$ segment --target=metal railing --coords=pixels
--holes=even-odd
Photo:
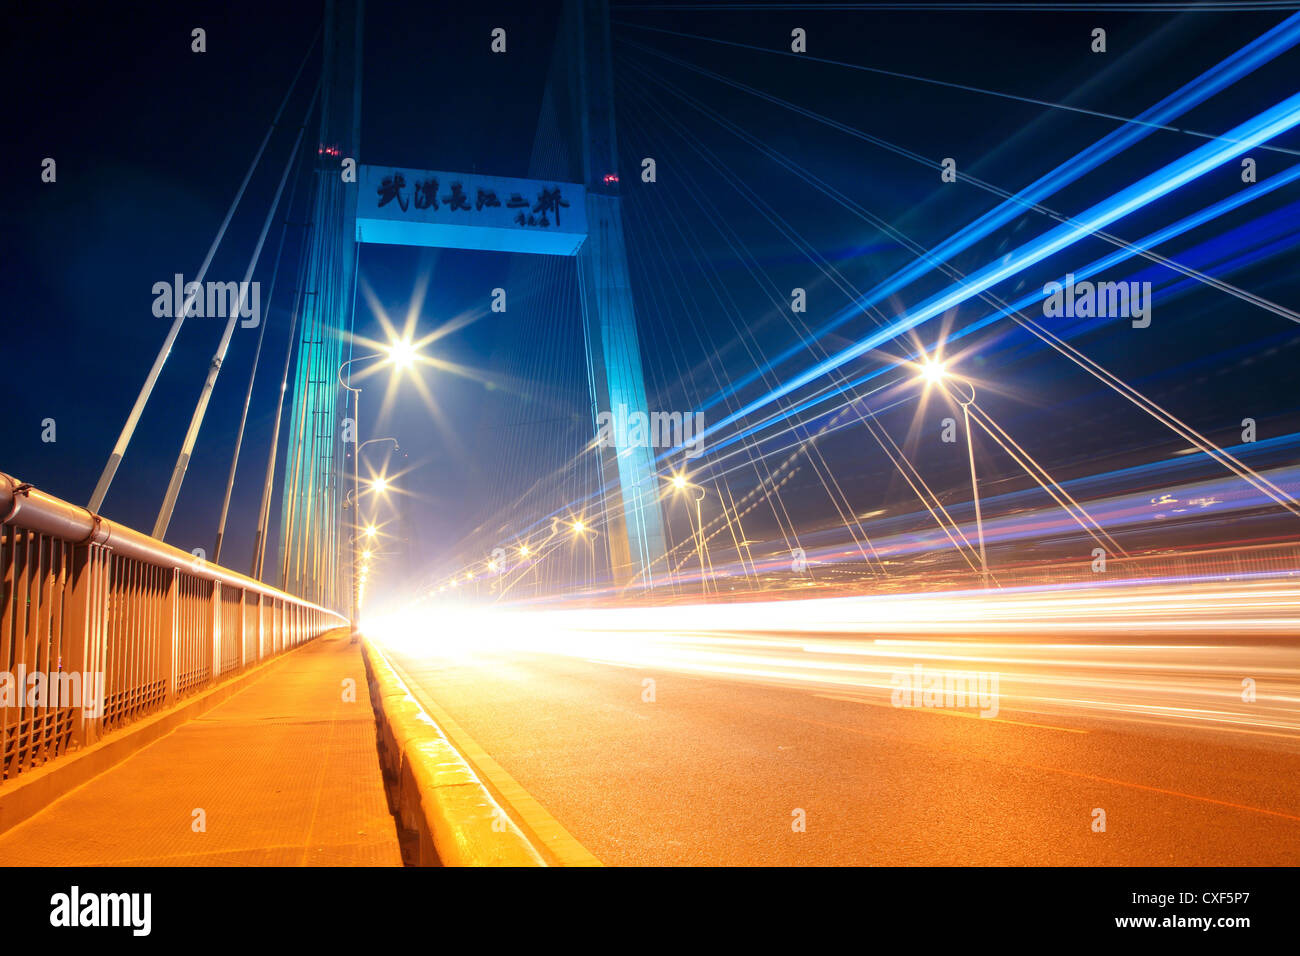
[[[231,675],[346,623],[345,617],[107,520],[0,472],[0,729],[0,781],[42,764]]]

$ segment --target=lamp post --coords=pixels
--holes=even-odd
[[[573,520],[569,525],[573,536],[587,546],[584,562],[583,573],[585,577],[584,587],[590,587],[595,579],[596,571],[595,563],[594,538],[600,534],[580,517]],[[589,541],[588,535],[592,536]]]
[[[694,496],[696,515],[695,532],[697,556],[701,574],[701,586],[702,594],[707,594],[707,580],[704,553],[704,545],[701,503],[706,495],[706,489],[702,486],[688,481],[684,474],[677,474],[668,479],[676,491],[683,491],[689,489],[699,493]]]
[[[982,583],[984,587],[988,586],[989,575],[975,462],[973,454],[973,444],[970,414],[970,406],[974,404],[976,395],[974,384],[968,379],[955,375],[946,369],[944,363],[928,359],[922,366],[922,373],[927,383],[938,385],[961,405],[963,413],[978,540]],[[964,397],[959,393],[952,395],[948,390],[947,381],[960,383],[969,389],[969,396]]]
[[[359,515],[359,456],[361,448],[370,442],[358,443],[360,423],[359,400],[361,389],[344,382],[343,373],[352,363],[369,360],[380,359],[400,370],[410,366],[416,358],[415,350],[409,338],[393,341],[386,350],[348,359],[338,367],[337,379],[340,386],[353,394],[353,420],[354,456],[352,500],[358,500],[358,519]],[[359,602],[357,582],[357,559],[355,543],[353,549],[353,579],[351,617],[354,627],[357,621],[359,612]],[[396,446],[396,439],[372,439],[371,441],[393,440]]]
[[[349,545],[353,548],[354,562],[354,574],[356,578],[353,583],[354,594],[353,599],[358,608],[361,602],[361,593],[364,587],[370,568],[370,559],[376,554],[373,550],[376,536],[378,532],[375,526],[371,524],[366,526],[359,534],[354,534],[349,537]],[[364,549],[360,551],[361,563],[359,572],[355,569],[357,549],[363,546],[358,544],[359,537],[364,539],[363,545]],[[354,631],[353,642],[358,640]]]
[[[349,540],[353,554],[353,572],[354,582],[352,603],[354,623],[359,612],[359,592],[357,576],[358,566],[358,534],[353,534]],[[355,526],[361,529],[361,505],[359,495],[361,489],[356,483],[356,471],[354,467],[354,488],[346,495],[342,505],[343,509],[355,508],[356,516]],[[368,489],[381,494],[391,487],[391,482],[383,476],[367,481]],[[370,543],[378,532],[373,524],[367,524],[362,533],[366,540],[366,548],[370,548]],[[367,442],[361,444],[354,454],[358,454]],[[364,556],[369,559],[371,552],[367,549]],[[392,439],[377,439],[373,441],[394,440]]]

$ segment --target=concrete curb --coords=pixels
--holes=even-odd
[[[420,866],[546,866],[546,859],[502,809],[462,755],[449,742],[435,721],[425,712],[380,650],[363,638],[362,652],[378,727],[380,758],[389,790],[391,807],[401,826],[413,832],[417,838],[411,862]]]
[[[113,732],[88,747],[61,755],[47,764],[22,773],[12,780],[0,784],[0,833],[5,832],[44,809],[56,800],[115,766],[230,697],[264,675],[270,666],[286,659],[288,655],[319,640],[337,629],[333,629],[274,656],[223,682],[184,699],[166,710],[145,716]]]

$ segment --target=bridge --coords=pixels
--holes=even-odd
[[[186,27],[184,88],[249,96],[218,157],[138,182],[175,206],[172,240],[156,239],[168,208],[104,221],[140,262],[76,234],[71,209],[121,195],[69,145],[39,165],[16,221],[41,296],[40,249],[74,262],[98,254],[133,283],[116,331],[83,302],[9,336],[5,354],[21,388],[0,443],[0,863],[7,866],[1248,865],[1300,863],[1300,437],[1292,372],[1300,342],[1298,5],[1148,5],[1084,23],[1081,4],[1029,13],[1012,5],[618,4],[573,0],[439,21],[432,5],[328,0],[283,30],[274,15],[243,40],[220,18]],[[438,63],[420,59],[428,36],[444,37]],[[846,22],[890,43],[858,47]],[[258,66],[232,81],[231,56]]]

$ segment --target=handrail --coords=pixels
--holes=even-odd
[[[0,472],[0,782],[42,765],[146,715],[170,707],[181,698],[209,687],[348,622],[338,613],[181,550]]]
[[[53,536],[74,544],[98,544],[109,548],[118,554],[157,566],[182,569],[200,578],[279,598],[299,605],[315,607],[311,602],[229,569],[211,563],[141,532],[98,515],[85,508],[52,496],[5,473],[0,474],[0,523]]]

